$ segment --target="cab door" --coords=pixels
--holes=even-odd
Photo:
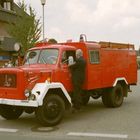
[[[71,74],[68,64],[68,60],[69,56],[75,57],[75,51],[73,50],[66,50],[62,52],[62,56],[60,64],[60,80],[62,84],[63,84],[67,91],[72,91],[72,87]]]

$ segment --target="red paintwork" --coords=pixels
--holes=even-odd
[[[0,98],[17,99],[27,99],[24,95],[24,90],[28,88],[28,89],[32,89],[35,84],[36,83],[43,82],[49,77],[51,78],[51,82],[61,82],[64,86],[68,92],[72,91],[71,76],[67,65],[65,64],[61,64],[62,52],[65,50],[75,50],[78,48],[82,49],[84,53],[84,59],[85,57],[87,63],[86,70],[86,78],[85,83],[83,87],[84,89],[89,90],[101,88],[112,87],[114,82],[116,78],[124,77],[127,81],[129,85],[138,83],[137,82],[137,73],[136,54],[131,44],[130,48],[125,44],[121,45],[120,44],[121,48],[117,47],[116,48],[112,48],[99,43],[93,42],[74,42],[76,43],[70,42],[72,43],[65,43],[50,45],[46,43],[39,43],[36,48],[29,49],[32,50],[36,49],[53,48],[58,48],[59,50],[59,55],[58,59],[57,64],[53,65],[42,64],[30,65],[26,65],[16,68],[1,68],[0,70],[0,74],[5,73],[13,73],[17,74],[17,88],[12,88],[0,87]],[[98,64],[91,64],[89,58],[89,50],[99,50],[100,58],[100,63]],[[35,80],[35,82],[31,81]]]

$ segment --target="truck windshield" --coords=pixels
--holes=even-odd
[[[45,49],[41,50],[34,50],[27,52],[25,59],[24,65],[25,64],[37,64],[35,63],[44,64],[56,64],[58,56],[58,49]]]

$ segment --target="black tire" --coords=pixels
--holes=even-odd
[[[86,106],[88,104],[90,97],[89,95],[83,95],[81,96],[82,98],[82,105]]]
[[[40,121],[38,122],[44,126],[53,126],[58,124],[62,119],[64,115],[65,108],[65,104],[63,100],[60,96],[56,95],[52,94],[54,95],[48,95],[45,97],[43,105],[37,108],[35,112],[37,120]]]
[[[17,119],[20,117],[23,112],[23,109],[19,108],[21,107],[11,106],[5,105],[1,105],[0,108],[0,115],[4,118],[8,120],[12,120]]]
[[[109,107],[111,107],[110,100],[109,96],[111,95],[109,95],[110,91],[109,89],[105,91],[104,90],[102,97],[102,101],[104,105],[104,106]]]
[[[120,107],[122,105],[124,97],[122,85],[121,87],[121,84],[118,83],[117,85],[109,90],[108,89],[108,93],[102,95],[102,99],[103,103],[106,107],[115,107],[113,108],[117,107]]]
[[[121,85],[121,84],[118,83],[114,88],[113,87],[110,93],[110,102],[111,100],[110,104],[111,102],[111,107],[120,107],[122,105],[124,98],[123,89]]]

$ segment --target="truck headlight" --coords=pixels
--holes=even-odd
[[[31,100],[36,100],[36,96],[33,94],[31,94],[29,98]]]
[[[35,100],[36,98],[36,96],[30,92],[32,91],[28,89],[27,88],[24,92],[24,93],[28,100]]]
[[[26,89],[24,92],[25,96],[28,98],[30,96],[31,92],[29,89]]]

